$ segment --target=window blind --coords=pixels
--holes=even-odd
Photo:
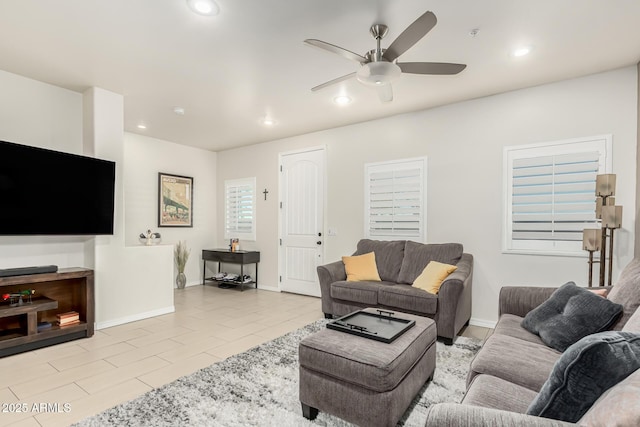
[[[368,237],[377,239],[394,238],[412,239],[420,241],[424,240],[424,199],[424,178],[423,161],[411,161],[403,163],[368,165],[366,186],[365,190],[367,195],[366,230]]]
[[[599,168],[600,151],[589,151],[527,158],[514,159],[513,164],[512,193],[512,239],[522,241],[542,240],[565,241],[582,241],[582,230],[595,223],[595,183]]]
[[[250,179],[246,180],[238,180],[225,182],[225,235],[227,238],[232,237],[242,237],[251,239],[255,239],[255,183]]]

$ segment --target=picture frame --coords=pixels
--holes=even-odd
[[[159,172],[158,177],[158,227],[193,227],[193,177],[191,177]]]

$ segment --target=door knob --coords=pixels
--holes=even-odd
[[[321,241],[317,241],[317,245],[321,245],[323,243]]]

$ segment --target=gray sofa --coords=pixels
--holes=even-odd
[[[341,316],[366,307],[375,307],[414,314],[432,318],[436,322],[438,335],[446,344],[451,344],[459,331],[469,321],[471,314],[471,294],[473,263],[473,256],[463,252],[463,246],[457,243],[435,244],[423,244],[410,241],[380,241],[364,239],[359,241],[354,255],[360,255],[371,252],[375,253],[376,263],[381,282],[370,281],[348,282],[343,262],[339,261],[318,267],[317,271],[321,288],[322,308],[326,318]],[[410,286],[430,261],[436,261],[457,266],[457,270],[448,276],[441,286],[437,295]]]
[[[563,354],[546,346],[538,336],[519,326],[527,313],[547,300],[556,288],[506,287],[501,289],[499,307],[500,316],[494,332],[487,340],[471,364],[467,382],[467,391],[461,404],[440,404],[430,407],[427,416],[426,426],[498,426],[507,425],[530,426],[565,426],[574,424],[525,414],[547,380],[556,362]],[[636,370],[623,380],[608,389],[588,410],[579,420],[577,426],[640,426],[640,370]],[[640,259],[633,260],[624,270],[618,282],[609,292],[608,299],[623,306],[623,314],[611,328],[616,331],[640,333]],[[570,394],[579,389],[568,388]]]

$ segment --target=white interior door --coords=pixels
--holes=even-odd
[[[280,275],[280,290],[314,296],[320,296],[320,289],[315,268],[323,262],[324,231],[323,233],[325,155],[324,148],[307,151],[281,155],[281,210]]]

